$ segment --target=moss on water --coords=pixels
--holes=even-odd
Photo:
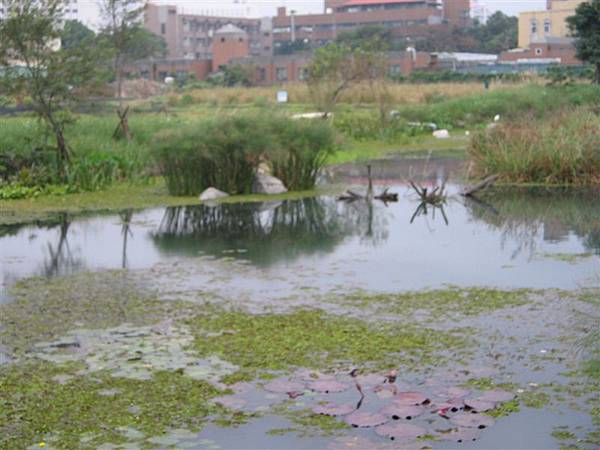
[[[415,310],[424,311],[432,318],[439,318],[452,313],[456,313],[467,316],[474,316],[500,309],[524,305],[536,291],[527,289],[503,290],[484,288],[463,288],[452,287],[442,290],[426,290],[402,293],[376,294],[360,292],[343,295],[338,301],[357,307],[372,308],[378,313],[403,317]]]
[[[194,305],[184,302],[166,302],[154,297],[131,279],[125,271],[105,271],[80,274],[52,279],[41,278],[31,278],[18,282],[11,291],[14,301],[0,305],[0,313],[3,325],[0,329],[0,342],[18,353],[26,352],[36,342],[50,340],[75,328],[106,328],[119,325],[123,323],[142,324],[153,323],[165,317],[173,317],[188,316]]]
[[[47,364],[29,364],[0,367],[0,448],[12,449],[23,448],[52,437],[53,447],[68,449],[94,448],[104,443],[123,443],[128,440],[119,427],[130,427],[144,434],[145,438],[159,436],[172,428],[184,428],[195,431],[200,429],[207,420],[209,415],[223,410],[207,402],[221,393],[210,384],[171,372],[156,372],[151,382],[114,378],[106,373],[98,373],[93,377],[76,377],[62,385],[53,380],[53,376],[65,374],[65,368]],[[83,435],[92,437],[85,443],[79,441]],[[141,447],[149,447],[142,440],[136,439]],[[69,373],[73,375],[75,367],[71,367]],[[102,394],[113,390],[114,395]]]
[[[287,418],[293,425],[287,428],[273,429],[268,432],[268,434],[275,435],[284,435],[290,433],[295,433],[301,436],[313,436],[318,435],[328,437],[338,435],[341,431],[351,429],[351,426],[342,421],[337,418],[319,414],[315,414],[311,409],[300,409],[293,407],[293,402],[285,402],[274,407],[272,412],[279,416]]]
[[[421,327],[387,324],[372,325],[360,320],[328,315],[318,310],[301,310],[286,314],[252,315],[239,312],[225,312],[215,315],[201,315],[186,321],[190,328],[197,336],[194,347],[201,355],[214,354],[241,367],[242,371],[252,375],[268,370],[287,370],[291,367],[304,367],[318,369],[331,369],[338,365],[367,366],[376,369],[385,369],[407,364],[424,366],[432,362],[439,351],[466,347],[467,342],[460,334],[453,332],[440,332]],[[224,330],[230,330],[225,334],[213,335]]]

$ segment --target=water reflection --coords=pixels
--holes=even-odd
[[[572,234],[580,238],[587,251],[600,255],[600,191],[591,189],[584,190],[535,188],[524,188],[522,189],[496,189],[486,194],[485,201],[466,199],[465,205],[472,218],[490,225],[502,231],[502,246],[510,242],[517,245],[512,252],[514,256],[523,252],[534,255],[540,241],[554,243],[566,242]]]
[[[292,260],[301,255],[329,254],[347,237],[359,235],[365,241],[376,245],[386,240],[384,211],[374,209],[373,205],[366,202],[359,202],[348,205],[340,205],[330,198],[306,198],[294,201],[240,204],[224,204],[216,206],[195,206],[167,208],[158,230],[152,234],[152,239],[157,248],[165,255],[187,255],[194,256],[202,253],[220,256],[227,254],[239,256],[261,265],[269,265],[284,260]]]

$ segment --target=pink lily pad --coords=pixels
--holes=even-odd
[[[398,392],[398,388],[394,385],[385,384],[385,385],[381,384],[380,385],[376,385],[373,389],[373,393],[374,391],[378,397],[383,400],[391,398],[395,396]]]
[[[427,396],[421,393],[417,392],[401,392],[395,395],[393,400],[394,402],[406,405],[421,405],[429,403],[430,401]]]
[[[358,375],[355,380],[363,386],[374,386],[382,383],[385,379],[385,375],[372,373],[370,374]]]
[[[490,402],[506,402],[515,398],[515,394],[504,390],[496,389],[497,390],[492,390],[484,392],[478,399],[479,400]]]
[[[470,395],[471,391],[467,389],[455,386],[443,388],[435,392],[436,395],[443,398],[453,399],[457,399],[464,398]]]
[[[424,408],[420,406],[396,404],[391,404],[386,406],[380,410],[380,413],[386,416],[390,417],[395,420],[405,419],[406,420],[410,420],[424,413]]]
[[[350,404],[345,404],[339,405],[331,403],[328,403],[323,405],[318,405],[313,408],[314,413],[323,415],[336,417],[339,416],[344,416],[350,414],[355,411],[355,406]]]
[[[461,427],[474,428],[483,429],[494,425],[494,419],[486,415],[479,414],[467,413],[463,412],[456,415],[451,418],[450,417],[450,421],[457,425]]]
[[[354,427],[373,427],[384,424],[388,421],[388,418],[382,414],[365,412],[356,411],[351,414],[345,417],[346,422]]]
[[[464,403],[466,407],[477,412],[484,412],[489,411],[495,408],[496,404],[493,402],[484,401],[479,399],[464,399]]]
[[[235,410],[242,409],[248,403],[244,399],[232,395],[217,397],[212,400],[213,403],[219,404],[226,408]]]
[[[442,411],[446,412],[448,411],[453,412],[457,412],[464,408],[464,403],[462,399],[453,399],[446,402],[434,402],[432,409],[433,413]]]
[[[265,390],[275,393],[279,393],[284,394],[289,392],[302,391],[305,389],[305,385],[303,383],[280,380],[275,380],[268,383],[264,386]]]
[[[423,428],[418,426],[397,422],[396,423],[385,425],[380,426],[375,429],[375,431],[378,435],[389,438],[393,440],[412,439],[423,436],[428,432]]]
[[[309,383],[308,388],[316,392],[325,393],[337,393],[345,391],[352,387],[352,385],[347,383],[341,382],[334,380],[317,380]]]
[[[474,441],[478,439],[480,434],[478,430],[473,428],[466,428],[461,427],[445,430],[436,430],[435,436],[442,440],[451,441],[460,443]]]

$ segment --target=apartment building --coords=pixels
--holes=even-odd
[[[161,5],[149,3],[146,5],[145,20],[145,27],[166,40],[169,58],[178,59],[195,59],[199,60],[212,58],[212,50],[215,33],[226,25],[232,25],[248,34],[249,42],[249,50],[252,55],[271,54],[270,20],[250,18],[209,16],[183,13],[177,6]]]
[[[575,14],[575,8],[585,0],[548,0],[547,9],[539,11],[522,12],[519,16],[518,46],[523,49],[529,48],[532,43],[540,42],[549,38],[553,39],[558,38],[564,39],[569,37],[569,32],[566,21],[566,18]]]
[[[64,20],[79,20],[83,21],[80,12],[78,0],[68,0],[65,4],[63,14]],[[0,0],[0,19],[5,18],[9,13],[11,7],[8,1]]]

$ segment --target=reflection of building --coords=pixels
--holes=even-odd
[[[518,62],[529,63],[533,62],[570,64],[582,64],[576,57],[572,38],[569,37],[569,31],[566,20],[570,16],[574,15],[576,7],[585,0],[547,0],[547,10],[520,13],[519,22],[518,40],[519,48],[503,53],[500,58],[503,62]]]

